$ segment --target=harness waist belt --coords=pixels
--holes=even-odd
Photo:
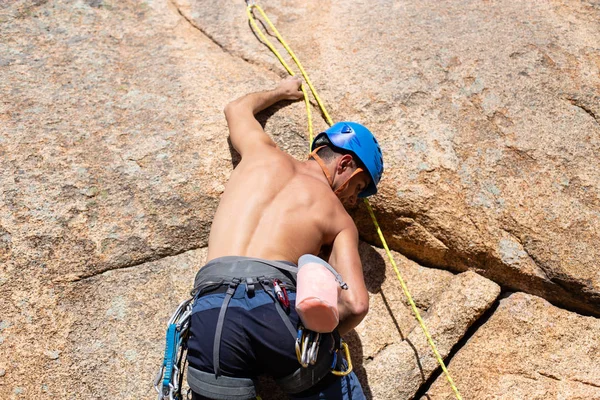
[[[279,279],[292,289],[295,289],[297,266],[293,263],[238,256],[228,256],[215,259],[210,262],[200,269],[196,276],[192,293],[196,298],[221,287],[226,286],[225,296],[218,315],[213,345],[213,365],[215,378],[220,378],[220,355],[221,337],[228,306],[237,288],[241,283],[245,283],[248,295],[252,296],[257,286],[263,289],[274,301],[276,310],[293,338],[296,336],[296,330],[281,305],[268,288],[272,279]]]
[[[271,279],[278,279],[295,290],[296,283],[297,266],[290,262],[284,261],[267,260],[255,258],[238,256],[227,256],[212,260],[199,270],[195,277],[194,286],[192,293],[193,296],[206,290],[214,289],[235,279],[239,279],[263,277]]]

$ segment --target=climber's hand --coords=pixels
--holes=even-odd
[[[303,98],[303,93],[300,89],[302,83],[302,79],[294,76],[290,76],[290,77],[283,79],[278,85],[276,89],[281,97],[282,100],[298,100]]]

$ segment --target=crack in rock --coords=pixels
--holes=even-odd
[[[545,372],[538,371],[537,373],[540,375],[553,380],[561,382],[563,381],[574,382],[598,388],[600,388],[600,384],[598,384],[580,379],[576,378],[570,379],[563,379],[553,374]]]
[[[169,0],[170,4],[174,7],[179,15],[193,28],[198,31],[212,42],[217,46],[224,52],[235,58],[239,58],[249,64],[263,68],[270,72],[274,72],[268,68],[261,64],[254,61],[249,58],[230,50],[226,46],[221,43],[213,36],[207,32],[198,25],[190,18],[183,13],[174,0]]]
[[[389,346],[393,344],[393,343],[386,342],[378,349],[377,349],[375,353],[365,358],[365,361],[369,361],[368,362],[372,361]]]
[[[222,50],[227,53],[233,56],[233,54],[213,37],[213,36],[209,34],[204,30],[193,22],[193,20],[188,17],[183,13],[174,0],[169,0],[169,1],[177,11],[180,16],[186,21],[187,21],[189,25],[200,32]]]
[[[530,253],[525,244],[522,240],[517,234],[510,231],[505,228],[499,228],[504,232],[516,241],[520,245],[524,252],[526,257],[528,257],[533,264],[537,267],[539,272],[545,276],[548,281],[553,282],[552,276],[550,271],[545,268],[543,263],[539,261],[535,255]]]
[[[544,372],[538,371],[538,374],[547,378],[552,379],[558,381],[562,381],[562,379],[552,374]]]
[[[600,125],[600,117],[595,114],[595,112],[585,105],[581,100],[571,97],[566,97],[566,100],[569,101],[572,105],[577,107],[581,109],[593,118],[595,122],[599,125]]]
[[[100,269],[86,274],[78,275],[70,275],[63,278],[56,279],[55,282],[64,282],[73,283],[87,280],[96,276],[102,275],[110,271],[119,270],[136,267],[144,264],[158,261],[167,258],[176,256],[188,252],[204,248],[207,246],[201,246],[199,247],[194,247],[170,253],[165,253],[153,255],[134,262],[120,265],[109,266],[109,267]]]
[[[600,384],[598,384],[586,381],[579,379],[575,378],[571,380],[582,384],[587,385],[598,388],[600,388]]]

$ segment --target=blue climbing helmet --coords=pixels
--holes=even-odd
[[[374,135],[364,126],[358,123],[352,122],[338,122],[316,137],[311,146],[311,151],[318,147],[317,143],[322,142],[321,138],[325,136],[334,150],[338,150],[344,153],[349,153],[356,157],[365,171],[367,171],[371,178],[371,182],[364,190],[359,193],[358,197],[366,197],[377,193],[377,185],[381,178],[384,169],[381,149]]]

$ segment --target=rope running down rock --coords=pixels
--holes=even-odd
[[[328,124],[331,126],[333,122],[310,80],[306,72],[298,59],[261,7],[253,1],[247,2],[247,14],[250,22],[254,30],[273,53],[291,76],[296,75],[283,58],[279,52],[259,28],[253,14],[253,10],[257,10],[281,44],[289,54],[299,69],[303,77],[320,108]],[[441,356],[416,306],[403,278],[402,277],[388,246],[369,201],[365,197],[364,201],[375,227],[389,259],[394,269],[403,291],[409,302],[416,318],[425,335],[430,346],[454,393],[457,400],[463,400],[452,378],[449,373]],[[313,135],[312,118],[307,90],[302,85],[301,89],[303,93],[306,107],[310,142],[313,142]]]

